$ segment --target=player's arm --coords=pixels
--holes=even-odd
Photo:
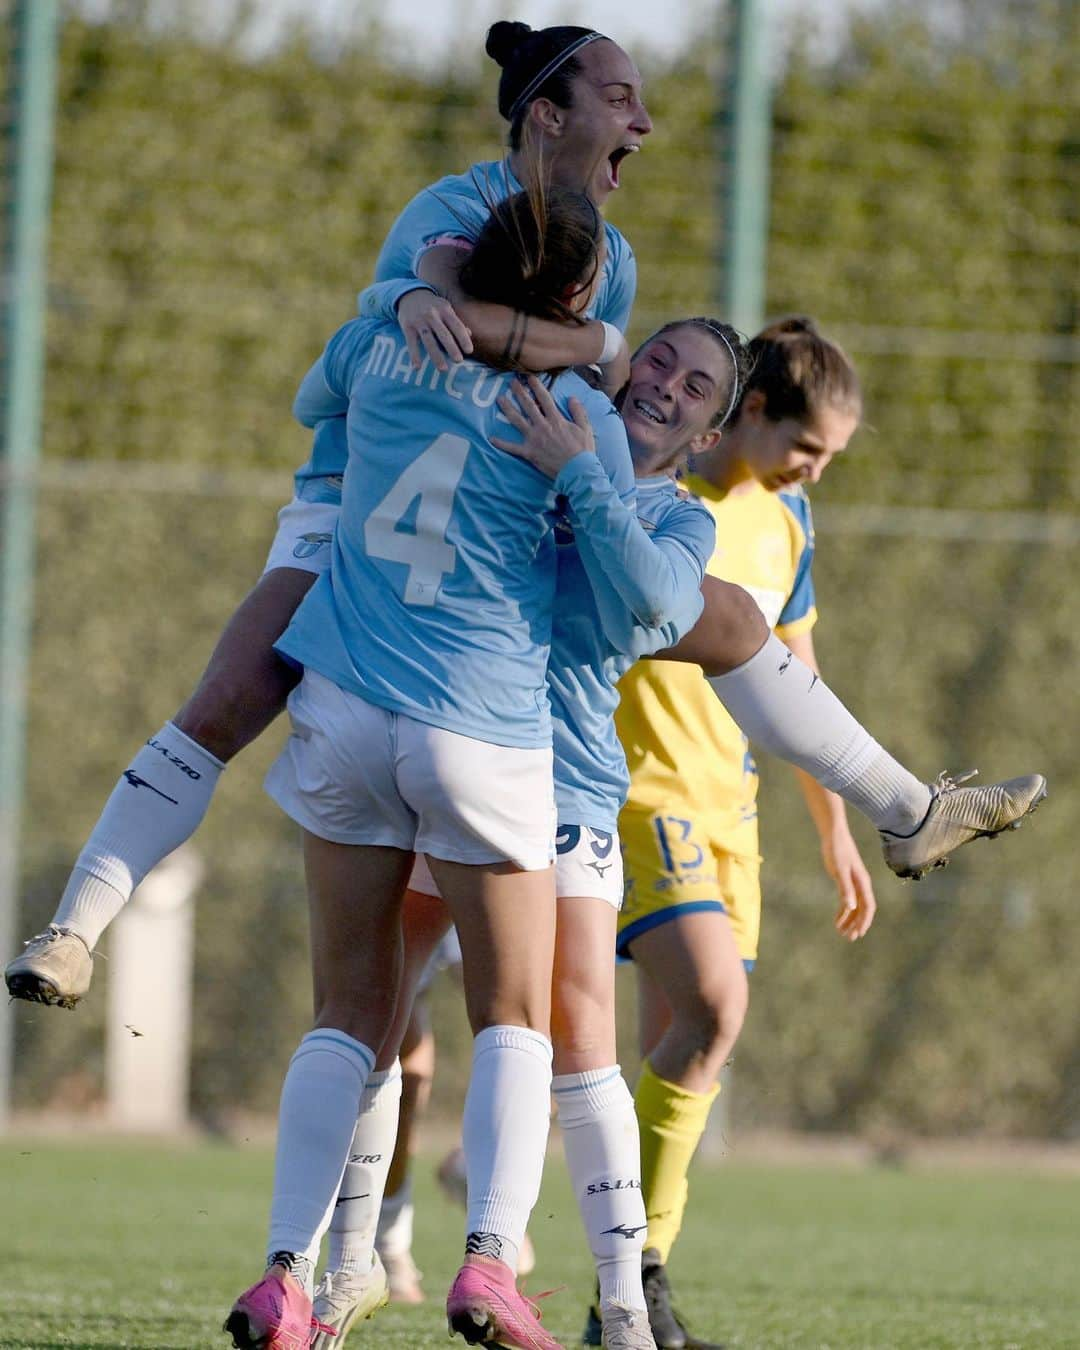
[[[838,933],[852,941],[865,935],[873,921],[876,905],[871,879],[850,831],[843,800],[800,769],[794,768],[809,812],[819,836],[825,869],[836,885],[839,898],[839,906],[834,923]],[[814,671],[818,671],[811,632],[787,634],[784,639],[791,651]]]
[[[554,481],[557,493],[567,498],[582,560],[597,598],[608,639],[622,652],[633,623],[657,630],[685,612],[699,590],[712,533],[700,556],[679,540],[665,539],[661,546],[642,527],[633,508],[633,485],[630,455],[621,421],[610,407],[600,414],[595,430],[581,401],[572,398],[569,403],[571,418],[564,415],[542,382],[531,376],[498,402],[500,409],[521,436],[520,442],[493,438],[493,444],[524,459]],[[605,618],[614,608],[623,610],[622,622],[610,630]],[[602,441],[602,455],[595,454],[598,439]]]
[[[330,388],[326,379],[324,357],[320,356],[305,375],[294,399],[292,414],[301,425],[312,429],[328,418],[345,416],[348,410],[348,398]]]
[[[471,335],[471,351],[487,363],[540,372],[570,366],[600,364],[619,388],[625,381],[623,370],[628,375],[629,355],[625,340],[617,343],[615,326],[593,319],[582,325],[570,325],[520,314],[509,307],[470,299],[460,287],[459,271],[463,258],[462,249],[441,245],[425,250],[417,265],[417,275],[438,293],[412,292],[398,303],[397,318],[409,341],[410,328],[417,333],[426,353],[440,369],[446,368],[446,359],[460,359],[460,341],[440,351],[441,336],[438,324],[450,329],[447,309]]]

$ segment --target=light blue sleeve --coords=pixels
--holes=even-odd
[[[352,373],[359,355],[366,349],[366,339],[375,328],[382,326],[367,320],[355,319],[346,323],[332,336],[323,353],[305,375],[293,403],[293,415],[303,425],[311,427],[328,418],[347,414]]]
[[[344,416],[348,409],[348,397],[336,392],[329,387],[325,376],[324,357],[320,356],[304,377],[295,397],[292,410],[295,418],[303,427],[314,428],[320,422],[328,418]]]
[[[358,297],[358,313],[361,318],[374,319],[385,321],[396,321],[398,304],[403,297],[412,291],[422,289],[436,294],[434,287],[416,277],[408,277],[376,282],[361,291]]]
[[[622,235],[609,226],[607,230],[609,248],[612,253],[611,274],[609,283],[595,317],[613,324],[625,334],[628,327],[636,293],[637,281],[636,259],[630,246]]]
[[[579,455],[563,468],[556,480],[556,490],[568,498],[579,551],[593,590],[608,639],[617,650],[625,652],[635,639],[631,630],[638,624],[650,629],[660,628],[685,610],[689,598],[699,589],[705,571],[700,545],[689,544],[681,537],[666,537],[660,530],[650,536],[633,512],[621,502],[598,456]]]
[[[422,190],[404,209],[391,228],[376,263],[375,280],[380,281],[409,276],[415,273],[417,258],[429,241],[445,234],[475,240],[487,219],[489,212],[479,185],[474,193],[460,185],[460,180],[453,184],[444,180]]]
[[[617,662],[620,675],[638,660],[647,657],[673,646],[696,625],[704,609],[704,597],[699,586],[698,590],[687,596],[684,608],[667,623],[658,628],[647,628],[642,625],[633,625],[625,635],[623,645],[616,649],[621,659]]]
[[[580,554],[594,594],[606,637],[616,651],[635,659],[672,645],[699,620],[703,603],[700,590],[704,571],[693,551],[679,538],[666,538],[661,534],[649,535],[635,520],[636,536],[628,530],[621,540],[610,540],[579,531],[575,534]],[[643,608],[646,597],[654,602],[651,611]]]
[[[798,522],[804,540],[791,593],[777,622],[777,628],[802,621],[816,609],[816,599],[812,570],[815,547],[815,536],[809,500],[803,491],[781,493],[781,500]]]

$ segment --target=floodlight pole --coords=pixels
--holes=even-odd
[[[721,204],[723,236],[720,264],[720,315],[749,337],[760,328],[765,316],[770,169],[771,117],[772,112],[768,4],[763,0],[730,0],[730,35],[728,43],[727,80],[719,115],[725,161]]]
[[[20,832],[24,783],[24,750],[32,603],[36,483],[41,427],[48,232],[53,150],[53,116],[59,0],[14,0],[9,26],[11,38],[6,125],[10,128],[5,163],[10,196],[0,288],[3,313],[2,386],[2,445],[0,449],[0,964],[9,961],[17,935]],[[7,999],[0,993],[0,1128],[5,1123],[10,1106],[14,1024]]]

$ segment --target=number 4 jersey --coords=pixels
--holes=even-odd
[[[550,744],[551,730],[545,679],[556,574],[553,526],[560,496],[600,495],[622,512],[633,499],[633,476],[625,432],[609,401],[570,372],[556,378],[551,392],[562,409],[572,395],[583,403],[595,430],[597,455],[578,455],[553,482],[530,465],[492,446],[491,437],[518,439],[495,405],[517,377],[471,361],[444,371],[414,368],[397,324],[356,319],[340,329],[302,385],[295,409],[303,421],[347,414],[348,462],[330,572],[319,577],[277,645],[281,652],[376,705],[494,744],[528,747]]]

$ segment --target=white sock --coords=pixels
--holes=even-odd
[[[641,1185],[640,1140],[634,1100],[617,1064],[603,1069],[553,1077],[552,1084],[567,1163],[597,1271],[601,1304],[613,1301],[638,1309],[646,1308],[641,1277],[641,1254],[648,1231]]]
[[[868,816],[879,830],[908,835],[918,827],[930,806],[931,791],[878,744],[815,673],[789,651],[773,634],[748,662],[725,675],[709,678],[710,686],[752,743],[792,762]]]
[[[414,1223],[414,1206],[412,1200],[412,1177],[407,1177],[399,1189],[392,1196],[384,1195],[376,1231],[375,1246],[382,1257],[402,1256],[410,1253],[412,1248]]]
[[[294,1253],[314,1262],[332,1213],[356,1125],[365,1084],[375,1062],[375,1052],[340,1030],[326,1028],[313,1031],[304,1036],[289,1065],[281,1095],[267,1256],[280,1251]]]
[[[466,1252],[497,1257],[516,1271],[529,1216],[539,1194],[549,1123],[552,1048],[550,1040],[537,1032],[517,1026],[502,1025],[486,1028],[474,1038],[472,1070],[464,1108],[462,1136],[468,1182],[468,1202],[466,1220]]]
[[[52,923],[79,934],[91,949],[149,871],[193,834],[205,813],[224,764],[169,722],[148,740],[119,779],[74,867]]]
[[[391,1069],[370,1074],[365,1086],[346,1165],[328,1231],[327,1267],[332,1271],[342,1271],[352,1274],[365,1274],[370,1270],[384,1188],[395,1148],[402,1084],[400,1063],[396,1060]]]

